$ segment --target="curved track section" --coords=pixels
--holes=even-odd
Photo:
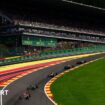
[[[38,69],[40,70],[30,71],[26,71],[29,73],[25,73],[27,74],[20,76],[22,75],[17,75],[21,77],[17,79],[16,80],[16,76],[15,79],[11,80],[9,80],[10,82],[4,86],[6,87],[2,88],[5,90],[5,89],[9,90],[9,92],[7,96],[6,95],[2,96],[3,102],[2,100],[2,105],[53,105],[53,103],[49,100],[44,91],[44,87],[47,81],[48,82],[49,80],[48,75],[52,72],[54,72],[58,74],[64,71],[64,66],[68,65],[68,64],[77,66],[76,65],[76,63],[79,59],[79,61],[85,59],[86,61],[90,61],[105,56],[105,53],[96,53],[92,54],[88,54],[72,56],[68,57],[58,58],[51,60],[53,59],[46,60],[46,63],[50,62],[54,62],[50,65],[48,64],[47,63],[45,67],[42,67]],[[30,100],[26,101],[27,100],[19,100],[19,96],[24,92],[24,90],[31,85],[35,85],[33,84],[38,84],[38,88],[35,90],[33,91],[29,91],[31,92],[31,96]],[[39,62],[39,60],[37,64],[45,63],[45,61]],[[24,64],[28,66],[29,66],[33,64],[32,63],[30,65],[28,64]],[[35,68],[32,68],[28,70],[34,69]],[[4,69],[10,68],[8,67]],[[19,65],[18,67],[20,67]]]
[[[54,77],[45,84],[44,90],[46,95],[49,99],[54,105],[58,105],[59,104],[54,101],[52,92],[50,88],[51,88],[51,86],[54,82],[65,74],[73,70],[75,70],[75,69],[90,63],[100,59],[103,59],[103,56],[102,58],[98,58],[94,60],[90,61],[89,61],[86,63],[84,63],[75,67],[71,68],[68,70],[66,70]]]

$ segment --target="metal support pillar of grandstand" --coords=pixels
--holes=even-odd
[[[0,18],[1,16],[3,20],[4,19],[10,22],[10,23],[14,23],[13,22],[9,17],[5,15],[0,11]]]
[[[18,41],[16,37],[16,54],[18,49],[17,48],[17,41]]]

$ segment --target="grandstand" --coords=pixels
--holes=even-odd
[[[51,58],[52,53],[55,54],[53,57],[70,55],[74,53],[75,52],[70,53],[66,53],[64,52],[78,51],[77,48],[82,50],[78,52],[80,52],[86,53],[87,50],[93,52],[97,49],[100,49],[96,51],[102,51],[104,50],[105,39],[105,35],[104,27],[105,29],[104,21],[104,19],[103,21],[105,15],[104,11],[97,9],[74,4],[58,0],[59,1],[54,1],[50,2],[46,0],[46,2],[41,2],[37,0],[33,1],[33,3],[29,3],[29,0],[25,3],[20,5],[18,0],[16,2],[12,1],[11,2],[6,4],[6,8],[3,7],[5,7],[5,3],[4,1],[0,7],[1,12],[0,13],[0,24],[1,22],[0,31],[0,57],[1,59],[6,57],[19,56],[26,56],[26,58],[31,55],[31,57],[36,56],[37,56],[35,59],[39,58],[42,59],[39,56],[43,55],[43,56],[48,54]],[[82,49],[87,49],[83,52]],[[90,49],[94,48],[94,50]],[[57,54],[56,56],[56,52],[58,52]],[[5,61],[1,61],[1,63],[3,62]]]

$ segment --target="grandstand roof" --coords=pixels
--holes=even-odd
[[[87,19],[91,17],[93,21],[95,18],[95,22],[97,19],[100,23],[101,20],[103,24],[104,21],[103,21],[105,17],[105,11],[100,9],[90,7],[82,5],[77,4],[70,2],[71,3],[66,2],[63,0],[11,0],[7,1],[5,0],[1,0],[2,2],[0,4],[0,8],[1,10],[5,10],[9,12],[12,10],[12,12],[17,13],[15,12],[23,13],[27,12],[29,15],[32,14],[38,14],[38,15],[48,17],[46,16],[53,17],[55,16],[57,18],[61,17],[64,18],[68,18],[68,19],[73,16],[73,18],[77,16],[79,16],[83,18],[81,19],[85,18]]]
[[[85,4],[97,7],[103,9],[101,8],[105,8],[105,0],[73,0],[72,1]],[[70,0],[68,0],[70,1],[72,0]]]
[[[92,14],[99,14],[97,15],[101,14],[105,14],[105,10],[100,9],[91,7],[90,5],[90,7],[85,5],[82,5],[77,3],[77,4],[73,2],[66,2],[71,0],[8,0],[10,1],[5,0],[1,0],[0,7],[1,8],[6,8],[4,7],[9,8],[16,8],[20,9],[19,8],[23,9],[24,8],[32,10],[39,9],[44,9],[49,10],[47,9],[52,10],[50,9],[54,10],[58,9],[56,10],[62,10],[66,12],[70,12],[71,10],[75,11],[73,10],[78,11],[85,12],[87,15],[87,13]]]

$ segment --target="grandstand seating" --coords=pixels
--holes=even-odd
[[[79,54],[90,53],[94,52],[105,51],[105,46],[103,45],[96,45],[98,46],[87,47],[81,48],[77,48],[65,50],[59,50],[46,52],[42,52],[38,55],[23,56],[18,57],[16,58],[17,57],[14,58],[2,60],[0,60],[0,65],[4,65],[16,63],[28,61],[36,60],[49,58],[63,56],[74,55]]]
[[[73,33],[69,32],[71,31],[67,32],[61,32],[63,31],[57,32],[53,30],[54,31],[51,30],[47,31],[49,30],[45,31],[47,30],[35,29],[26,29],[24,28],[23,32],[27,34],[32,34],[44,36],[49,36],[47,37],[51,36],[50,37],[65,38],[68,38],[73,40],[77,40],[90,41],[100,43],[105,43],[105,38],[102,36],[101,35],[97,36],[95,36],[99,34],[92,35],[94,34],[82,34],[84,33],[80,34],[82,33],[75,33],[77,32]]]
[[[30,21],[25,21],[21,19],[14,19],[15,26],[17,24],[23,26],[27,26],[36,27],[50,29],[59,30],[63,31],[61,30],[66,31],[77,32],[87,34],[91,34],[96,35],[96,34],[100,35],[104,35],[104,32],[90,29],[86,29],[85,27],[85,29],[80,27],[76,27],[70,26],[72,27],[68,26],[61,26],[53,24],[49,24],[41,22],[37,22],[36,20],[36,22]]]

